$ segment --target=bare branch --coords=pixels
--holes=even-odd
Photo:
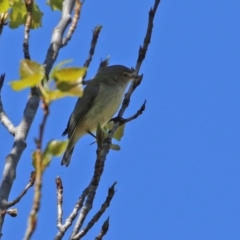
[[[139,53],[136,66],[135,69],[136,73],[138,74],[139,71],[142,63],[145,58],[148,47],[148,46],[150,43],[152,34],[153,24],[154,19],[156,11],[157,11],[158,6],[160,2],[160,0],[155,0],[155,2],[153,8],[150,9],[149,14],[148,25],[146,33],[144,40],[143,46],[144,47],[140,46],[139,51]]]
[[[8,198],[14,181],[16,177],[16,170],[18,163],[23,151],[26,147],[26,139],[28,135],[29,130],[31,126],[37,111],[40,99],[39,91],[35,88],[32,88],[24,111],[22,122],[21,120],[20,124],[16,128],[14,137],[14,141],[12,149],[6,158],[6,162],[4,166],[3,173],[2,181],[0,187],[0,236],[2,233],[2,227],[4,219],[5,214],[3,214],[8,205]],[[71,14],[75,1],[76,0],[63,0],[62,16],[57,26],[53,32],[50,46],[44,62],[45,66],[46,76],[48,76],[61,48],[62,40],[63,35],[67,27],[71,21]],[[40,198],[40,191],[37,191],[41,189],[41,176],[39,176],[38,171],[36,174],[36,182],[35,186],[37,195],[37,193]],[[40,203],[35,202],[35,208],[38,204]],[[37,212],[38,208],[33,211]],[[34,224],[34,220],[32,223]]]
[[[37,221],[37,215],[40,205],[41,192],[42,182],[42,178],[41,159],[41,155],[40,151],[37,151],[36,158],[36,181],[34,191],[34,200],[33,204],[28,220],[27,228],[25,233],[24,240],[29,240],[31,237],[36,227]]]
[[[72,213],[70,215],[66,220],[64,225],[58,224],[58,227],[59,231],[55,237],[54,239],[57,240],[61,240],[64,235],[69,227],[71,226],[77,215],[79,211],[82,207],[86,197],[87,196],[89,192],[89,188],[87,187],[82,193],[74,208]]]
[[[57,195],[57,207],[58,211],[57,211],[58,213],[57,226],[59,226],[59,230],[62,226],[62,216],[63,212],[62,208],[63,200],[63,187],[61,178],[58,176],[56,179]]]
[[[80,17],[80,13],[82,6],[84,2],[85,1],[80,2],[79,0],[76,0],[75,6],[74,15],[72,19],[72,22],[67,34],[66,33],[66,37],[63,39],[62,43],[62,47],[66,45],[67,45],[67,44],[70,40],[77,26],[78,21]]]
[[[27,231],[26,229],[24,240],[26,240],[30,239],[36,227],[37,220],[37,216],[40,206],[41,193],[42,183],[43,166],[42,165],[42,155],[41,151],[43,139],[43,135],[47,119],[49,115],[49,109],[47,104],[43,101],[42,108],[43,108],[44,114],[42,122],[40,125],[39,136],[36,142],[37,151],[36,152],[36,163],[35,161],[36,175],[35,177],[36,181],[34,191],[34,199],[33,204],[28,220]]]
[[[135,119],[140,115],[142,114],[145,109],[146,101],[146,99],[143,104],[139,110],[132,116],[128,118],[124,118],[126,119],[122,118],[116,117],[110,120],[109,123],[110,121],[117,122],[119,121],[120,123],[120,125],[122,125]]]
[[[16,176],[16,169],[20,158],[22,153],[26,147],[26,143],[25,141],[32,123],[34,119],[38,106],[40,98],[36,89],[31,89],[30,95],[24,111],[23,119],[17,128],[15,132],[14,141],[12,149],[9,154],[6,158],[6,162],[4,166],[3,173],[2,181],[0,187],[0,214],[8,205],[7,201],[14,181]],[[4,218],[0,216],[0,234],[1,232]]]
[[[60,21],[56,27],[53,32],[50,46],[48,50],[44,64],[46,65],[45,69],[46,73],[47,78],[57,57],[60,49],[62,46],[62,41],[63,35],[68,25],[70,24],[71,20],[71,13],[73,8],[76,1],[77,0],[64,0],[62,6],[62,15]]]
[[[99,211],[94,215],[85,228],[81,230],[78,234],[71,238],[75,240],[79,239],[85,235],[93,226],[100,218],[105,211],[109,206],[112,199],[115,193],[115,189],[114,188],[116,184],[116,182],[109,188],[108,192],[108,195],[106,199],[102,205]]]
[[[106,221],[103,223],[101,231],[97,237],[96,236],[95,240],[102,240],[103,236],[106,234],[109,228],[109,216]]]
[[[30,59],[29,48],[29,37],[30,31],[32,20],[32,12],[33,4],[33,0],[25,0],[25,4],[27,12],[26,22],[24,28],[24,41],[23,46],[24,58],[26,59]]]
[[[14,200],[8,203],[8,208],[13,206],[21,200],[23,196],[27,193],[28,189],[34,185],[35,179],[35,172],[31,172],[30,180],[29,181],[25,188],[19,196]]]
[[[105,158],[102,156],[103,152],[103,148],[102,147],[104,143],[103,144],[100,140],[99,142],[99,134],[97,131],[97,136],[98,142],[97,140],[98,145],[97,154],[97,159],[95,163],[94,172],[94,174],[90,183],[88,187],[89,189],[88,195],[85,203],[81,210],[81,211],[74,227],[71,237],[74,237],[79,231],[89,211],[91,210],[94,199],[95,198],[96,190],[98,187],[104,168],[105,161],[106,157]]]
[[[44,114],[44,116],[42,122],[40,126],[39,138],[36,140],[37,148],[40,152],[42,150],[42,146],[43,138],[44,131],[46,124],[47,119],[49,115],[49,108],[45,101],[43,99],[42,103],[42,107]]]
[[[93,31],[92,39],[91,44],[90,50],[89,51],[89,55],[87,59],[84,64],[85,65],[83,66],[88,68],[92,60],[93,54],[94,56],[95,49],[98,39],[100,32],[102,28],[102,26],[96,26]]]
[[[1,74],[3,75],[0,75],[0,120],[3,125],[4,126],[6,127],[10,134],[12,134],[14,137],[15,131],[15,127],[7,116],[5,112],[4,111],[2,102],[1,97],[1,90],[4,82],[5,76],[5,74]]]
[[[139,53],[135,69],[136,76],[138,74],[143,60],[145,58],[149,43],[150,43],[151,39],[152,31],[153,27],[153,23],[156,11],[157,11],[158,4],[160,3],[160,0],[155,0],[155,3],[153,8],[151,8],[149,12],[148,25],[146,33],[144,40],[143,47],[140,46]],[[140,79],[136,79],[129,88],[126,94],[125,95],[121,108],[118,114],[118,117],[122,117],[130,101],[130,98],[132,94],[136,88],[140,84],[142,80],[142,75]],[[114,133],[119,125],[121,123],[116,122],[114,125],[112,132]]]

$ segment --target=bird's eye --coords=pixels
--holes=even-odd
[[[129,77],[129,74],[126,72],[124,72],[123,75],[125,77]]]

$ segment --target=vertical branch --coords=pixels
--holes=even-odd
[[[1,74],[3,75],[0,75],[0,120],[4,127],[5,126],[9,132],[10,133],[14,136],[15,134],[15,127],[7,116],[5,112],[4,111],[3,104],[1,98],[1,92],[5,77],[5,74]]]
[[[91,210],[94,199],[95,198],[96,190],[98,187],[104,168],[106,158],[107,157],[103,155],[104,145],[108,144],[109,148],[107,152],[109,151],[111,145],[104,139],[103,140],[104,136],[103,132],[101,132],[100,128],[98,128],[97,133],[97,141],[98,145],[97,152],[97,158],[95,164],[94,170],[94,174],[88,187],[89,189],[88,195],[85,204],[82,208],[71,235],[71,238],[74,238],[78,233],[83,224],[84,221],[89,211]]]
[[[43,101],[43,108],[44,114],[42,122],[40,125],[39,136],[36,142],[37,151],[36,152],[36,175],[34,193],[34,199],[33,204],[28,220],[28,224],[24,239],[25,240],[29,240],[31,237],[36,227],[37,221],[37,216],[40,206],[41,193],[42,183],[43,168],[42,161],[42,144],[44,131],[46,124],[47,119],[49,115],[49,109],[47,104]]]
[[[27,12],[27,16],[26,21],[24,28],[24,41],[23,46],[24,58],[26,59],[30,59],[29,48],[29,37],[31,25],[32,19],[32,12],[33,4],[33,0],[25,0],[25,4]]]
[[[89,56],[88,57],[84,64],[85,65],[83,66],[88,68],[92,60],[93,54],[94,56],[95,49],[98,39],[100,33],[102,28],[102,26],[96,26],[93,31],[92,39],[90,48],[89,52]]]
[[[15,128],[14,142],[11,150],[6,159],[5,165],[4,165],[2,181],[0,187],[0,236],[2,233],[2,228],[4,220],[4,215],[1,214],[7,209],[8,203],[8,198],[13,184],[16,177],[16,171],[18,163],[23,152],[26,147],[26,139],[31,126],[36,114],[38,107],[40,99],[39,93],[36,88],[32,88],[23,114],[23,118],[19,125]],[[45,64],[46,76],[48,76],[55,61],[62,43],[62,38],[65,31],[67,27],[71,21],[71,14],[73,7],[75,3],[75,0],[64,0],[63,3],[62,16],[57,26],[54,30],[52,36],[51,43],[46,56],[44,63]],[[41,189],[41,183],[38,177],[36,175],[36,188]]]
[[[77,0],[64,0],[62,6],[63,6],[62,11],[62,15],[60,20],[58,24],[54,30],[52,36],[51,43],[48,50],[44,64],[46,65],[45,69],[46,73],[47,78],[55,61],[58,55],[59,51],[62,46],[62,41],[63,35],[68,25],[70,24],[71,20],[71,13],[73,8],[76,1]]]
[[[80,17],[80,12],[83,4],[83,0],[81,3],[79,0],[76,0],[75,6],[74,15],[72,19],[72,22],[67,34],[66,33],[66,37],[65,37],[62,42],[62,46],[61,47],[65,46],[70,40],[77,26],[78,21]]]
[[[58,212],[57,210],[58,214],[57,223],[58,228],[61,228],[62,224],[62,218],[63,212],[62,208],[63,200],[63,186],[62,181],[60,177],[57,177],[56,179],[57,195],[57,206]]]
[[[142,63],[145,58],[148,47],[149,46],[152,34],[153,27],[153,23],[156,11],[157,11],[158,6],[160,2],[160,0],[155,0],[155,2],[153,8],[151,8],[149,12],[148,25],[146,33],[143,44],[143,46],[140,46],[139,51],[139,53],[135,69],[135,72],[138,74]]]

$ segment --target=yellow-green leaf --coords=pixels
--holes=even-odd
[[[32,17],[31,28],[34,29],[38,28],[38,27],[42,26],[42,20],[43,12],[40,11],[39,7],[36,3],[35,0],[33,4]]]
[[[50,74],[50,79],[54,78],[51,76],[55,73],[53,72],[56,71],[63,67],[65,65],[73,61],[73,59],[66,59],[68,60],[64,60],[58,63],[52,70]]]
[[[11,12],[10,11],[10,16],[9,27],[15,29],[13,28],[18,28],[19,26],[24,24],[24,19],[26,16],[26,9],[25,5],[22,0],[15,0],[12,5]]]
[[[115,150],[119,151],[121,149],[119,145],[115,144],[112,144],[110,148],[113,150]]]
[[[56,90],[45,92],[43,96],[45,101],[48,103],[49,103],[58,99],[68,96],[73,97],[73,96],[76,97],[81,97],[83,92],[81,89],[77,90],[76,89],[74,90],[63,92],[57,89],[58,90]]]
[[[44,77],[44,67],[41,65],[33,61],[29,60],[25,59],[27,60],[22,60],[20,64],[20,71],[19,69],[21,79],[16,81],[10,82],[11,85],[14,91],[19,91],[25,88],[36,86]]]
[[[42,80],[43,76],[44,75],[40,73],[36,73],[26,78],[19,80],[10,82],[10,84],[13,90],[18,91],[22,90],[26,88],[35,86]]]
[[[51,140],[53,141],[49,141],[43,153],[42,158],[42,166],[44,170],[50,163],[54,155],[55,156],[61,156],[66,149],[68,142],[68,140],[64,141],[63,141]]]
[[[10,28],[17,28],[21,25],[24,25],[26,21],[27,17],[27,12],[26,7],[24,1],[20,0],[14,0],[12,6],[10,16],[10,20],[9,24]],[[43,12],[41,12],[35,1],[33,4],[32,13],[32,17],[31,28],[34,29],[40,27],[42,23],[42,20]]]
[[[21,59],[19,74],[20,72],[20,77],[23,79],[28,77],[36,73],[41,73],[44,77],[44,69],[43,65],[40,64],[36,62],[26,59],[22,60]]]
[[[40,161],[42,161],[42,158],[41,153],[36,151],[35,150],[32,154],[31,159],[32,157],[32,164],[34,168],[34,169],[38,170],[36,169],[37,167],[37,161],[39,156],[41,158]]]
[[[64,152],[66,149],[68,142],[68,140],[62,141],[53,140],[48,143],[47,148],[48,153],[53,155],[54,156],[61,156]]]
[[[63,0],[48,0],[47,3],[51,8],[53,11],[56,10],[62,11],[62,6]]]
[[[120,126],[119,126],[114,134],[113,138],[119,141],[120,141],[124,134],[125,124],[124,124]],[[112,121],[108,123],[107,122],[106,128],[107,126],[107,129],[111,130],[113,128],[114,122]]]
[[[112,121],[110,122],[108,122],[105,127],[109,130],[111,130],[113,128],[114,122]]]
[[[51,161],[53,156],[51,155],[45,154],[47,155],[43,155],[42,164],[42,168],[43,170],[49,165]]]
[[[55,81],[60,82],[64,81],[65,82],[73,82],[78,80],[84,76],[86,71],[86,69],[85,67],[81,68],[76,68],[71,67],[67,68],[62,68],[54,71],[52,77]]]
[[[124,125],[123,123],[123,125],[119,126],[114,134],[113,138],[117,139],[116,140],[120,141],[124,134],[125,123]]]
[[[2,13],[8,10],[10,6],[10,4],[9,0],[0,0],[0,12],[2,12]]]

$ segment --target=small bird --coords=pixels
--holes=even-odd
[[[84,90],[83,95],[77,102],[68,122],[67,127],[63,133],[63,136],[67,134],[69,139],[69,141],[61,162],[61,165],[69,165],[71,158],[75,145],[80,138],[85,134],[95,132],[98,126],[98,124],[102,127],[106,125],[109,120],[111,119],[118,109],[120,105],[127,86],[130,81],[140,77],[134,74],[134,70],[121,65],[113,65],[109,66],[100,68],[96,75],[87,85]]]

